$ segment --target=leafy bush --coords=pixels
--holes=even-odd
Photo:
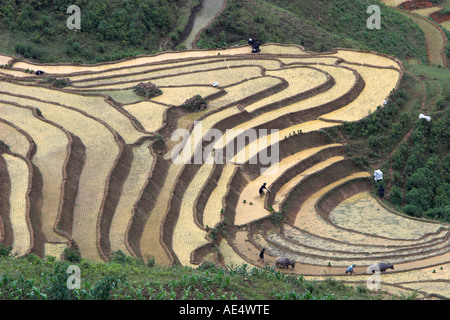
[[[436,109],[441,110],[443,110],[445,107],[450,105],[450,94],[447,94],[446,96],[440,99],[436,102]]]
[[[206,109],[208,106],[206,100],[199,95],[196,95],[191,98],[188,99],[180,106],[187,109],[190,111],[200,111]]]
[[[146,82],[148,83],[140,83],[134,87],[133,92],[134,90],[134,93],[140,96],[144,97],[148,99],[162,94],[162,92],[156,85],[151,82]]]
[[[118,276],[107,276],[103,278],[98,282],[97,282],[90,292],[90,295],[92,299],[97,300],[107,300],[109,299],[111,295],[111,291],[118,286],[121,282],[125,281],[124,277]]]
[[[214,263],[209,261],[205,261],[201,263],[198,268],[201,270],[214,270],[218,269],[218,266]]]
[[[392,168],[398,170],[404,168],[405,162],[407,160],[408,156],[408,150],[406,144],[407,143],[402,143],[395,153],[394,154],[392,158]]]
[[[351,159],[356,165],[363,168],[367,167],[369,163],[367,157],[363,155],[359,155],[352,158]]]
[[[128,256],[123,252],[120,250],[118,250],[111,253],[109,261],[113,263],[125,264],[126,263],[131,263],[133,259],[132,257]]]
[[[421,208],[411,204],[406,204],[403,209],[405,213],[411,216],[416,217],[422,217],[423,213],[423,212],[421,209]]]
[[[59,88],[61,88],[66,87],[71,85],[71,81],[70,78],[63,78],[61,79],[54,79],[56,80],[52,82],[52,86]]]
[[[439,220],[446,222],[450,221],[450,204],[447,204],[447,205],[440,207],[432,209],[426,212],[426,216],[432,219]]]
[[[68,300],[72,298],[71,292],[67,285],[68,274],[66,273],[66,269],[65,265],[61,264],[57,264],[54,269],[54,272],[47,278],[49,282],[47,286],[47,291],[46,293],[49,299],[54,300]]]
[[[0,257],[9,256],[9,254],[10,254],[12,250],[12,246],[6,246],[1,243],[0,244]]]
[[[376,150],[382,148],[383,145],[382,144],[380,137],[376,136],[370,136],[369,139],[369,145],[371,148]]]
[[[389,195],[390,199],[390,201],[394,204],[398,205],[402,205],[403,200],[402,191],[399,187],[395,186],[393,187],[392,187]]]
[[[151,268],[152,268],[156,265],[156,261],[154,256],[149,256],[147,260],[147,266]]]
[[[35,264],[36,264],[36,265],[41,263],[41,259],[36,255],[31,253],[27,255],[26,258],[30,263]]]
[[[72,248],[65,248],[63,254],[63,259],[73,263],[79,263],[81,260],[81,256],[80,251]]]

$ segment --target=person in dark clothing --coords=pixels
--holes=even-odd
[[[252,53],[256,53],[260,52],[260,47],[259,49],[260,43],[255,41],[255,42],[252,43]]]
[[[268,191],[266,187],[266,183],[262,183],[264,184],[260,187],[259,192],[260,196],[263,196],[264,194],[264,188],[267,192]]]
[[[264,256],[265,248],[263,248],[260,253],[259,256],[259,260],[257,261],[261,261],[264,262]]]
[[[384,195],[384,189],[382,185],[380,185],[378,192],[381,199],[383,199]]]
[[[35,74],[38,75],[43,75],[44,73],[45,72],[41,70],[37,70]]]

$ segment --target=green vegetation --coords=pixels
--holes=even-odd
[[[151,53],[166,49],[174,49],[177,44],[176,40],[186,18],[191,13],[182,11],[187,0],[139,0],[135,1],[121,0],[102,1],[98,0],[39,0],[23,1],[5,0],[0,7],[0,38],[2,45],[2,53],[11,54],[18,54],[23,57],[41,62],[70,62],[91,63],[121,59],[130,56],[138,54]],[[76,31],[67,28],[66,21],[71,15],[65,12],[70,5],[79,5],[81,12],[81,29]]]
[[[149,266],[141,260],[125,256],[121,251],[113,253],[110,262],[95,263],[82,260],[76,264],[80,269],[80,289],[69,289],[66,284],[73,273],[66,271],[74,262],[59,261],[49,255],[41,259],[35,255],[19,258],[4,256],[0,257],[0,299],[17,300],[126,300],[130,299],[139,300],[149,299],[156,300],[207,300],[260,299],[264,300],[289,299],[318,300],[407,298],[389,296],[384,293],[369,291],[362,285],[356,289],[329,278],[322,282],[307,281],[301,276],[289,275],[274,267],[252,268],[246,265],[237,266],[231,265],[226,268],[221,268],[211,263],[206,263],[195,269],[187,267],[175,266],[170,268]]]
[[[0,244],[0,257],[5,257],[10,255],[12,248],[11,246],[6,246],[1,243]]]
[[[357,123],[345,123],[342,127],[325,130],[329,136],[338,141],[348,141],[347,155],[355,160],[358,164],[372,172],[376,169],[381,169],[384,173],[383,185],[386,191],[384,201],[396,209],[412,216],[434,219],[444,222],[450,223],[450,135],[448,129],[450,125],[450,74],[447,69],[420,65],[407,65],[408,71],[405,75],[398,90],[392,94],[387,105]],[[420,113],[432,117],[430,122],[418,118]],[[425,99],[423,108],[422,103],[423,94]],[[377,190],[378,184],[373,189]]]
[[[139,54],[154,53],[163,50],[180,50],[179,41],[190,15],[190,10],[199,1],[177,0],[141,0],[137,1],[119,0],[108,1],[64,0],[51,1],[47,0],[19,1],[5,0],[0,8],[0,38],[3,53],[12,54],[41,62],[66,62],[93,63],[120,59]],[[374,50],[404,58],[408,55],[427,61],[424,33],[409,20],[387,6],[382,8],[382,22],[380,31],[366,29],[367,7],[373,3],[369,1],[336,0],[324,2],[310,0],[302,1],[278,0],[274,1],[256,0],[228,0],[226,8],[216,21],[203,33],[198,44],[199,48],[227,46],[246,43],[249,36],[257,37],[264,42],[297,43],[312,51],[326,51],[336,47],[347,47]],[[70,15],[65,12],[70,5],[78,5],[81,10],[81,30],[69,30],[65,24]]]
[[[411,56],[419,58],[423,61],[428,61],[424,35],[421,29],[413,23],[394,10],[379,3],[381,10],[381,29],[369,30],[365,24],[370,15],[366,13],[367,7],[375,3],[367,0],[360,1],[346,0],[320,1],[309,0],[303,1],[281,0],[270,1],[260,0],[228,0],[226,8],[218,18],[201,36],[197,44],[198,48],[217,47],[223,47],[238,44],[246,44],[248,37],[256,37],[263,42],[272,42],[300,44],[310,51],[320,52],[327,51],[333,48],[350,48],[372,50],[383,53],[394,55],[402,59]]]
[[[409,130],[413,122],[411,113],[402,108],[406,102],[412,100],[407,98],[407,92],[403,89],[399,89],[390,98],[388,104],[384,107],[379,106],[378,110],[359,122],[349,122],[345,123],[342,129],[346,137],[355,141],[363,138],[373,152],[368,154],[369,158],[379,159],[383,155],[387,155],[389,152]],[[404,81],[414,81],[414,79],[410,79],[406,75]],[[358,158],[361,163],[366,163],[368,162]],[[350,156],[361,154],[351,152]]]
[[[77,263],[81,261],[81,255],[79,251],[73,248],[66,248],[63,253],[64,259],[68,261],[73,263]]]
[[[450,140],[450,135],[448,129],[450,126],[450,109],[446,109],[445,113],[435,114],[431,122],[421,119],[416,121],[414,129],[411,136],[392,157],[395,162],[395,173],[400,177],[404,177],[403,181],[400,179],[394,181],[393,185],[399,189],[403,187],[406,193],[404,200],[405,205],[404,208],[405,213],[418,217],[424,216],[446,222],[450,222],[450,155],[448,152],[448,143]]]

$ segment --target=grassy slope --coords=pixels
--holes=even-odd
[[[254,0],[229,0],[226,8],[213,25],[204,32],[196,46],[201,47],[223,46],[246,43],[247,37],[256,37],[264,42],[296,43],[304,46],[307,50],[319,52],[338,47],[346,47],[360,49],[368,49],[397,56],[402,59],[409,55],[419,58],[423,61],[427,61],[424,35],[420,28],[393,10],[380,4],[381,8],[381,30],[369,30],[366,26],[366,21],[369,16],[366,12],[368,6],[373,4],[369,1],[355,1],[351,0],[318,2],[313,0],[301,1],[279,0],[274,1]]]
[[[84,0],[77,0],[71,1],[63,0],[21,1],[5,0],[0,7],[0,51],[4,54],[19,54],[23,57],[41,62],[68,62],[91,63],[120,59],[129,56],[173,49],[187,22],[190,14],[190,5],[193,0],[138,0],[134,1],[120,0],[103,1],[97,0],[88,1]],[[81,13],[81,29],[76,31],[67,29],[66,22],[71,15],[65,12],[70,5],[79,5]]]

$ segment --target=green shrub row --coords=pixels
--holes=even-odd
[[[41,259],[33,254],[24,257],[16,258],[5,255],[0,256],[0,299],[15,300],[173,300],[190,300],[285,299],[320,300],[355,299],[381,299],[383,294],[366,290],[361,287],[356,290],[332,279],[327,279],[323,282],[307,281],[301,276],[288,274],[275,267],[266,266],[262,268],[230,264],[225,268],[219,267],[213,263],[203,263],[197,268],[176,266],[170,267],[151,267],[140,260],[125,255],[119,250],[112,254],[109,262],[92,262],[81,260],[75,263],[65,260],[58,260],[48,255]],[[80,287],[70,289],[67,283],[74,283],[71,278],[73,274],[68,270],[75,265],[80,268]],[[0,244],[0,253],[3,248]]]

